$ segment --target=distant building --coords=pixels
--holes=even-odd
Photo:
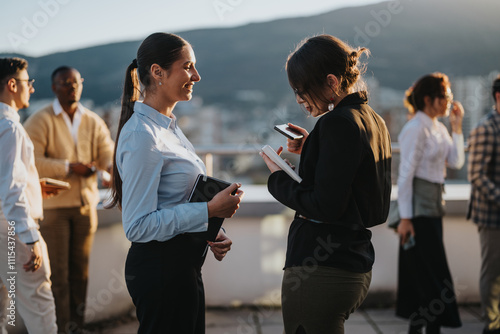
[[[366,82],[369,94],[369,105],[383,118],[390,133],[392,142],[396,142],[400,131],[408,119],[408,114],[407,110],[404,106],[403,100],[405,95],[405,91],[380,86],[379,82],[375,77],[366,78]]]
[[[488,113],[491,109],[493,102],[491,95],[491,87],[493,80],[498,74],[498,72],[492,72],[486,76],[473,76],[453,78],[450,79],[452,84],[452,91],[454,95],[454,99],[461,102],[464,106],[465,112],[463,123],[463,130],[466,140],[468,137],[470,132],[478,123],[482,117]]]

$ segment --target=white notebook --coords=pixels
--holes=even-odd
[[[299,183],[303,180],[302,179],[285,161],[275,152],[273,148],[268,145],[264,145],[266,146],[262,147],[262,151],[274,162],[291,177],[296,181]]]

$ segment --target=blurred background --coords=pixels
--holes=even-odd
[[[272,129],[274,125],[291,122],[312,131],[316,120],[302,113],[288,84],[284,66],[288,55],[302,39],[322,33],[334,35],[356,47],[368,47],[371,51],[364,77],[370,94],[370,105],[385,119],[391,134],[394,148],[392,180],[395,184],[399,163],[397,137],[408,116],[403,104],[404,92],[421,76],[438,70],[450,76],[454,99],[463,103],[465,109],[464,132],[466,140],[471,129],[492,108],[491,85],[500,69],[500,26],[498,1],[488,0],[396,0],[381,2],[377,0],[294,0],[280,1],[258,0],[199,0],[185,1],[145,0],[139,1],[57,0],[19,1],[2,1],[0,19],[0,57],[19,56],[28,59],[30,77],[36,79],[30,107],[20,112],[23,120],[33,112],[52,102],[50,75],[55,68],[65,65],[77,68],[85,79],[81,103],[103,117],[115,138],[120,110],[120,100],[125,69],[135,57],[138,46],[145,37],[157,31],[177,33],[193,45],[202,80],[195,85],[192,102],[180,102],[174,112],[184,132],[207,163],[211,174],[224,180],[243,182],[245,193],[244,203],[234,218],[224,223],[234,243],[230,256],[221,265],[209,256],[203,270],[207,306],[280,305],[280,285],[286,247],[286,234],[294,213],[274,200],[265,186],[269,171],[257,153],[267,143],[276,148],[287,143],[285,138]],[[99,209],[99,226],[91,257],[86,322],[97,322],[130,313],[133,308],[123,277],[125,257],[130,244],[124,236],[119,210],[104,210],[101,205]],[[448,171],[446,201],[445,242],[459,303],[463,304],[478,303],[479,243],[474,224],[465,219],[469,190],[465,165],[460,171]],[[398,239],[386,226],[381,225],[371,229],[377,258],[373,271],[372,285],[365,305],[391,307],[395,299]],[[284,154],[297,166],[297,156]],[[396,199],[398,187],[394,187],[392,200]],[[102,198],[106,198],[106,190],[102,189]],[[276,333],[282,331],[278,321]]]
[[[463,103],[466,111],[464,129],[466,140],[470,130],[491,108],[490,86],[499,69],[500,41],[499,6],[494,0],[442,0],[344,1],[288,1],[200,0],[187,2],[171,1],[115,1],[42,0],[21,5],[13,0],[2,3],[0,56],[19,56],[29,59],[29,75],[36,80],[30,108],[21,112],[23,119],[52,100],[50,74],[59,65],[75,66],[85,79],[82,103],[103,116],[114,135],[118,121],[124,71],[134,57],[140,42],[151,33],[161,31],[177,33],[193,45],[202,79],[195,87],[192,101],[179,104],[175,112],[185,133],[201,154],[216,152],[209,156],[215,177],[247,183],[263,184],[268,176],[267,169],[256,153],[265,143],[277,147],[286,143],[284,138],[273,130],[273,125],[290,122],[312,130],[315,120],[302,114],[288,84],[284,66],[288,55],[302,39],[321,33],[332,34],[354,46],[367,47],[372,51],[364,78],[370,93],[370,105],[386,120],[394,143],[407,117],[403,103],[404,91],[421,76],[438,70],[450,76],[455,99]],[[466,182],[466,170],[448,172],[449,182]],[[397,176],[398,159],[395,154],[393,181]],[[294,162],[295,156],[286,156]]]

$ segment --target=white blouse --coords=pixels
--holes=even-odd
[[[446,175],[446,166],[457,169],[462,167],[465,159],[464,150],[464,139],[463,134],[459,134],[453,133],[451,138],[446,127],[436,119],[432,120],[428,115],[419,110],[411,120],[406,123],[398,137],[400,148],[400,160],[398,182],[398,202],[400,218],[413,218],[413,212],[412,198],[413,192],[413,178],[416,177],[435,183],[443,183]]]

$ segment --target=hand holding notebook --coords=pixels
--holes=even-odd
[[[284,171],[288,174],[291,178],[300,183],[303,179],[289,166],[287,162],[282,159],[274,150],[273,148],[268,145],[264,145],[266,146],[262,147],[262,152],[268,157]]]
[[[196,181],[189,198],[189,202],[209,202],[219,193],[231,185],[230,183],[211,177],[201,174],[199,174]],[[195,235],[210,241],[214,241],[215,240],[225,218],[211,217],[209,220],[208,230],[206,232],[192,233]],[[232,192],[233,195],[237,193],[237,189]]]
[[[61,190],[65,190],[70,189],[70,184],[67,182],[55,179],[44,177],[46,178],[41,178],[40,181],[41,186],[45,188],[49,188]]]

